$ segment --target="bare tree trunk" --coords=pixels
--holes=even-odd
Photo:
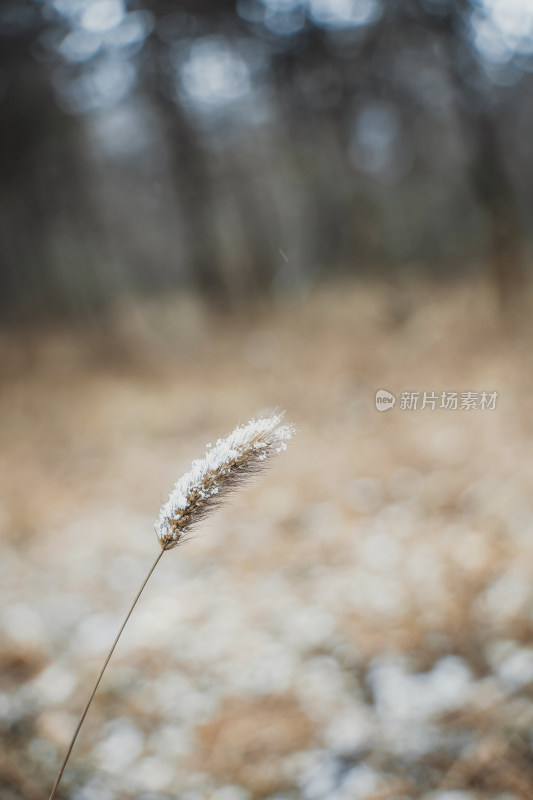
[[[203,295],[222,311],[228,307],[229,289],[222,273],[215,237],[213,200],[209,170],[209,154],[202,145],[200,134],[193,126],[187,116],[187,112],[179,105],[158,92],[155,97],[168,144],[167,148],[178,205],[183,223],[184,240],[182,244],[183,250],[189,261],[189,269],[193,283]]]
[[[485,215],[489,228],[489,271],[501,312],[505,316],[510,316],[513,312],[518,310],[525,284],[523,244],[524,236],[514,191],[502,160],[501,147],[498,142],[494,123],[488,115],[479,113],[473,121],[472,126],[476,141],[475,155],[470,169],[472,184],[479,203]]]

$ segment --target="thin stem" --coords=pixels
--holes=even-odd
[[[93,689],[79,721],[62,764],[58,775],[49,798],[51,800],[55,797],[59,785],[79,733],[102,678],[122,633],[143,591],[147,583],[163,554],[166,548],[163,548],[155,560],[139,590],[130,608],[114,641],[99,674]]]

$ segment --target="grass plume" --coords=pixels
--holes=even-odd
[[[213,447],[209,446],[202,459],[198,459],[193,462],[189,471],[180,478],[171,491],[168,500],[162,507],[155,527],[161,548],[138,592],[107,655],[74,733],[48,800],[55,798],[61,779],[84,721],[102,678],[122,633],[150,577],[164,553],[181,542],[186,533],[233,490],[237,488],[247,479],[259,471],[268,461],[269,457],[286,449],[286,442],[295,434],[295,428],[289,424],[283,424],[283,413],[274,413],[269,416],[253,419],[246,425],[238,427],[224,439],[219,439]]]
[[[282,414],[271,414],[270,416],[252,420],[246,425],[238,427],[226,438],[218,440],[212,448],[209,444],[204,457],[193,462],[190,470],[181,477],[172,490],[166,503],[162,506],[159,519],[155,524],[156,532],[162,547],[166,550],[176,546],[188,530],[208,513],[232,490],[237,488],[265,464],[269,456],[286,449],[286,440],[290,439],[295,431],[292,425],[282,424]]]

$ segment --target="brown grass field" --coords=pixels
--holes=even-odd
[[[66,771],[60,796],[74,800],[249,800],[259,798],[318,800],[531,800],[533,796],[533,410],[532,327],[528,320],[510,330],[499,324],[486,288],[475,284],[393,288],[371,285],[326,288],[271,309],[224,321],[189,299],[125,305],[101,327],[3,333],[0,339],[0,472],[0,797],[4,800],[45,800],[94,679],[123,617],[159,547],[152,526],[172,484],[209,442],[261,411],[280,406],[301,430],[286,454],[199,527],[193,540],[163,556],[118,646]],[[380,387],[394,392],[499,392],[495,410],[375,410],[374,395]]]

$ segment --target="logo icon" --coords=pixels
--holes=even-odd
[[[375,400],[375,406],[377,410],[381,412],[391,410],[394,406],[396,402],[396,399],[394,395],[388,391],[384,389],[380,389],[376,391]]]

